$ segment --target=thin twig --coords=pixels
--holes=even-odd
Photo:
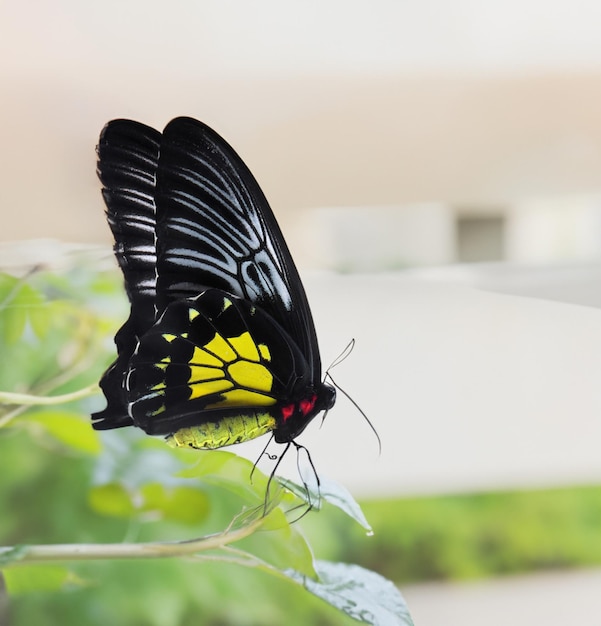
[[[26,405],[30,406],[37,405],[54,405],[71,402],[93,395],[98,392],[98,383],[94,383],[74,392],[55,396],[44,396],[0,391],[0,404],[15,405]]]
[[[18,552],[18,558],[11,564],[32,563],[38,563],[52,561],[63,561],[111,559],[167,558],[171,557],[190,556],[200,552],[222,548],[229,544],[240,540],[252,534],[265,521],[263,517],[240,528],[199,538],[174,542],[116,543],[94,544],[56,544],[21,546],[17,548],[9,547],[0,547],[0,558],[9,556],[12,551]]]

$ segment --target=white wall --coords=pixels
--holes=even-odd
[[[449,207],[438,203],[423,203],[414,205],[396,206],[327,207],[298,211],[289,224],[288,239],[300,266],[312,268],[323,268],[341,271],[358,271],[389,270],[426,265],[445,265],[455,260],[455,225],[453,212]]]
[[[524,200],[515,204],[507,211],[506,236],[506,259],[513,262],[532,263],[571,261],[589,261],[601,258],[601,197],[571,196],[554,198]]]

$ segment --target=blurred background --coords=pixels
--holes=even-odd
[[[601,115],[601,4],[592,0],[421,1],[295,1],[255,0],[84,3],[68,0],[25,4],[9,0],[0,3],[0,203],[3,213],[1,265],[59,258],[67,244],[111,245],[95,171],[95,146],[100,129],[110,118],[130,117],[159,128],[178,115],[191,115],[211,125],[234,146],[258,179],[279,220],[302,273],[316,319],[324,364],[332,362],[353,336],[356,349],[334,375],[371,418],[384,443],[380,457],[361,416],[343,399],[319,430],[316,425],[304,438],[320,470],[347,485],[358,498],[406,498],[533,491],[594,487],[601,481],[601,393]],[[427,583],[403,588],[417,624],[492,624],[510,602],[514,625],[544,621],[550,626],[578,613],[579,624],[598,623],[601,613],[592,607],[601,574],[595,570],[525,575],[499,581]]]

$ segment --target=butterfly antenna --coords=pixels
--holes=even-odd
[[[342,351],[339,356],[334,359],[334,360],[329,366],[326,371],[326,377],[330,370],[334,368],[344,361],[352,352],[354,348],[355,344],[355,339],[353,338]]]
[[[381,454],[382,446],[381,440],[379,435],[375,427],[366,414],[352,397],[342,388],[337,384],[329,372],[326,372],[326,377],[329,378],[332,383],[354,406],[358,410],[369,426],[377,438],[379,450],[379,454]]]
[[[339,356],[335,358],[333,362],[329,365],[325,372],[324,377],[324,383],[329,377],[331,380],[331,376],[329,374],[330,370],[342,363],[351,353],[353,351],[355,343],[355,339],[353,338],[342,351]],[[329,412],[328,408],[323,414],[321,419],[320,428],[322,427]]]

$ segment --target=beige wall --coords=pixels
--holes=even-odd
[[[260,0],[251,10],[242,2],[183,1],[174,7],[151,2],[84,4],[70,0],[58,0],[29,10],[25,5],[5,3],[0,8],[0,207],[3,217],[0,241],[40,237],[82,242],[109,242],[95,171],[94,146],[103,123],[114,117],[132,117],[161,128],[172,117],[183,114],[201,118],[222,133],[244,157],[264,188],[286,232],[296,229],[295,211],[319,207],[400,206],[410,203],[435,203],[476,215],[537,200],[601,195],[601,41],[596,30],[601,8],[583,0],[554,0],[551,4],[531,0],[481,5],[471,2],[393,3],[382,0],[370,5],[334,0],[325,7],[307,3],[293,9],[269,0]]]
[[[11,78],[0,102],[0,170],[2,177],[0,204],[6,218],[0,236],[2,240],[29,237],[57,237],[79,241],[108,241],[94,169],[94,146],[103,123],[116,116],[129,116],[160,126],[177,114],[191,114],[210,122],[237,148],[255,172],[277,212],[284,216],[287,210],[324,206],[385,205],[432,201],[482,208],[538,197],[601,192],[601,73],[510,77],[393,77],[387,78],[266,80],[213,82],[191,92],[189,83],[172,80],[164,85],[164,92],[151,99],[147,80],[120,88],[107,77],[82,76],[76,81],[53,84],[29,77]]]

